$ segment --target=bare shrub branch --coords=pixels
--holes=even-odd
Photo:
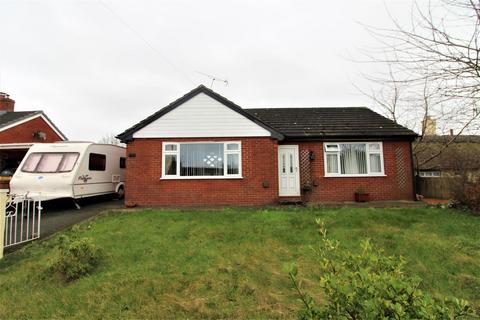
[[[378,51],[373,50],[365,54],[368,62],[384,65],[386,73],[365,77],[378,89],[366,91],[359,88],[360,92],[372,99],[373,103],[390,118],[417,131],[420,136],[415,146],[415,152],[422,152],[421,144],[425,141],[426,117],[432,117],[438,122],[440,134],[446,134],[452,130],[456,133],[447,139],[444,146],[438,153],[417,164],[421,166],[437,157],[461,134],[478,134],[480,129],[480,45],[479,41],[480,27],[480,0],[439,0],[423,6],[414,0],[409,25],[405,27],[390,13],[393,28],[366,27],[382,48]]]

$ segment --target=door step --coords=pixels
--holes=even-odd
[[[279,204],[284,205],[305,205],[305,202],[299,197],[281,197],[279,200]]]

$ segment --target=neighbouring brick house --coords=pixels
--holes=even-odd
[[[120,134],[116,136],[127,144],[126,205],[262,205],[295,200],[318,202],[353,201],[355,193],[361,189],[370,195],[371,200],[414,200],[411,142],[418,136],[413,132],[383,117],[367,108],[360,107],[344,108],[294,108],[244,109],[204,86],[199,87]]]
[[[15,111],[15,101],[10,98],[8,94],[0,92],[0,172],[4,171],[7,176],[14,172],[16,168],[32,144],[37,143],[45,143],[68,140],[65,136],[42,111]]]
[[[414,142],[414,160],[416,172],[418,176],[416,180],[417,186],[417,193],[427,198],[446,199],[450,199],[457,198],[461,195],[466,183],[476,183],[480,182],[480,136],[476,135],[461,135],[457,136],[449,135],[427,135],[421,140]]]
[[[424,137],[421,142],[417,142],[417,146],[414,150],[414,157],[417,171],[419,176],[424,178],[451,177],[465,174],[472,177],[480,177],[480,136],[476,135],[460,135],[456,137],[449,135],[429,135]]]

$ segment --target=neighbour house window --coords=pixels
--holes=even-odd
[[[126,168],[126,158],[124,157],[120,157],[119,167],[122,169]]]
[[[105,171],[106,167],[106,155],[103,154],[91,153],[89,155],[89,170],[94,171]]]
[[[163,144],[163,160],[162,177],[167,178],[219,178],[217,177],[237,178],[241,177],[241,146],[240,142],[217,142],[185,143],[172,143],[168,142]]]
[[[327,176],[373,176],[384,175],[383,154],[381,142],[368,142],[364,143],[354,142],[349,142],[347,143],[324,143],[325,174]]]
[[[420,177],[440,177],[441,175],[440,171],[420,171],[419,174]]]
[[[73,168],[77,161],[79,154],[77,153],[31,153],[28,157],[22,167],[22,171],[26,172],[39,173],[47,173],[68,172],[73,170]]]

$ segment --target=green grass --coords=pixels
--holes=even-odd
[[[105,253],[105,257],[93,274],[72,283],[66,283],[46,272],[57,252],[57,236],[45,241],[33,243],[19,251],[8,255],[0,263],[0,318],[162,318],[275,318],[294,317],[300,304],[281,265],[296,260],[307,290],[318,293],[314,275],[318,274],[308,248],[318,240],[313,218],[318,217],[325,219],[331,236],[339,240],[342,246],[354,250],[359,250],[359,241],[367,237],[390,254],[403,255],[408,261],[408,273],[423,278],[423,288],[437,296],[454,296],[470,300],[476,308],[480,308],[480,218],[448,210],[423,208],[419,209],[316,209],[271,208],[267,209],[230,209],[207,211],[146,210],[134,212],[112,213],[81,225],[79,232],[82,237],[90,237]]]

